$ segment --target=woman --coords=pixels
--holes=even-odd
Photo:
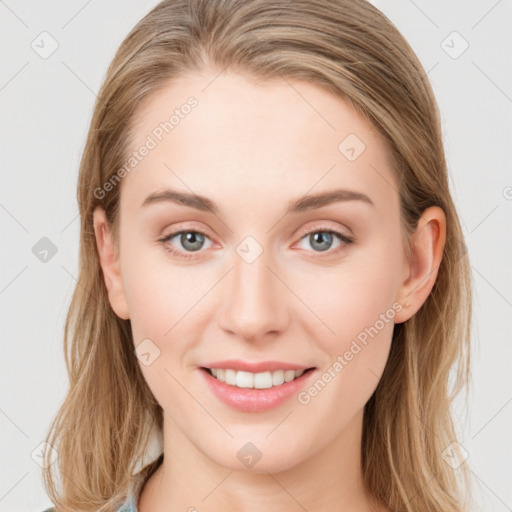
[[[137,24],[118,50],[99,94],[80,168],[78,198],[81,217],[80,274],[67,319],[65,343],[71,388],[46,440],[58,454],[58,462],[44,471],[46,489],[57,511],[270,510],[388,511],[467,510],[468,469],[450,417],[450,402],[468,381],[471,292],[469,265],[457,213],[450,195],[437,105],[423,68],[405,40],[383,14],[366,1],[164,0]],[[151,456],[148,447],[162,436],[161,450]],[[54,471],[61,477],[62,489],[57,490]]]

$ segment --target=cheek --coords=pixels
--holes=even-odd
[[[387,361],[391,344],[395,317],[399,307],[395,301],[401,261],[391,243],[387,246],[383,240],[380,245],[346,260],[337,268],[326,269],[322,272],[304,273],[299,292],[313,313],[302,317],[302,327],[325,355],[323,362],[324,371],[330,369],[330,374],[324,377],[333,381],[331,400],[338,399],[357,408],[366,402],[373,392],[383,371]],[[324,397],[328,403],[328,392]],[[336,368],[331,367],[337,362]]]
[[[337,272],[323,273],[317,273],[301,280],[299,295],[303,297],[312,314],[307,316],[308,322],[315,330],[321,339],[331,340],[336,347],[341,343],[354,337],[366,328],[377,322],[381,316],[387,312],[387,316],[394,318],[393,304],[396,290],[396,281],[388,266],[383,270],[377,265],[348,265]]]
[[[139,271],[127,277],[125,287],[135,345],[143,338],[158,340],[164,337],[164,334],[173,326],[174,308],[170,306],[178,298],[173,296],[173,291],[165,287],[163,280],[159,279],[157,269],[150,266],[140,266]]]
[[[205,282],[205,276],[189,267],[180,266],[172,263],[168,258],[163,247],[157,246],[152,246],[146,242],[146,248],[142,242],[138,247],[131,247],[127,244],[123,266],[125,290],[135,342],[146,337],[164,342],[172,337],[174,326],[180,326],[180,322],[186,323],[189,318],[188,314],[207,289]]]
[[[333,426],[347,423],[352,416],[364,406],[375,390],[381,377],[387,362],[391,345],[396,310],[393,306],[393,284],[389,274],[366,269],[364,273],[352,272],[337,282],[336,291],[331,291],[335,281],[330,279],[329,293],[317,294],[314,301],[316,314],[322,321],[304,321],[305,329],[309,329],[309,335],[325,355],[319,375],[320,384],[315,383],[302,397],[304,403],[311,400],[319,410],[330,411]],[[342,404],[342,407],[333,407],[333,404]]]

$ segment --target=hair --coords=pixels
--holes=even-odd
[[[457,438],[450,409],[454,398],[469,382],[472,287],[469,262],[461,226],[449,189],[438,107],[426,73],[409,44],[385,15],[365,0],[285,0],[164,0],[139,21],[118,48],[98,95],[80,165],[77,194],[81,222],[78,278],[64,327],[64,351],[70,386],[48,433],[43,474],[45,488],[58,511],[112,511],[124,501],[133,485],[134,475],[142,477],[142,485],[163,461],[163,455],[136,472],[149,446],[152,431],[162,432],[163,412],[146,383],[134,353],[130,321],[119,318],[110,306],[99,260],[93,225],[93,212],[97,206],[103,207],[117,247],[119,218],[120,185],[100,197],[93,192],[108,182],[126,161],[134,131],[135,115],[146,101],[184,75],[208,69],[230,70],[262,82],[285,78],[310,81],[346,101],[375,127],[389,148],[399,189],[403,235],[412,234],[424,209],[438,205],[446,216],[446,242],[435,285],[419,310],[409,320],[394,327],[389,359],[379,383],[364,409],[361,455],[364,480],[370,493],[396,512],[430,511],[459,512],[465,509],[464,497],[470,496],[469,468],[465,462],[455,470],[443,460],[442,453]],[[52,446],[58,452],[57,464],[50,464]],[[410,245],[403,245],[410,256]]]

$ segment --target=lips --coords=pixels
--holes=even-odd
[[[250,363],[238,360],[209,362],[206,367],[199,367],[199,373],[202,377],[215,397],[226,405],[243,412],[255,413],[268,411],[281,405],[295,395],[318,373],[314,367],[279,361],[267,361],[256,363]],[[211,368],[226,372],[234,372],[241,373],[250,372],[254,374],[263,374],[268,372],[283,373],[278,370],[295,371],[300,374],[292,380],[280,383],[267,389],[258,389],[250,387],[240,387],[223,382],[212,375]],[[262,375],[263,379],[269,376]]]
[[[286,370],[306,370],[310,368],[314,368],[314,365],[304,365],[275,360],[269,361],[253,362],[249,362],[237,359],[238,360],[227,360],[208,362],[201,366],[207,369],[232,369],[236,371],[245,371],[253,373],[257,373],[269,371]]]

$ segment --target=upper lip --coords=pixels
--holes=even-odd
[[[233,369],[237,371],[245,371],[255,373],[268,371],[287,370],[305,370],[313,367],[311,366],[303,365],[279,361],[271,361],[251,362],[240,360],[224,360],[220,361],[216,361],[207,363],[202,366],[206,368],[227,369]]]

